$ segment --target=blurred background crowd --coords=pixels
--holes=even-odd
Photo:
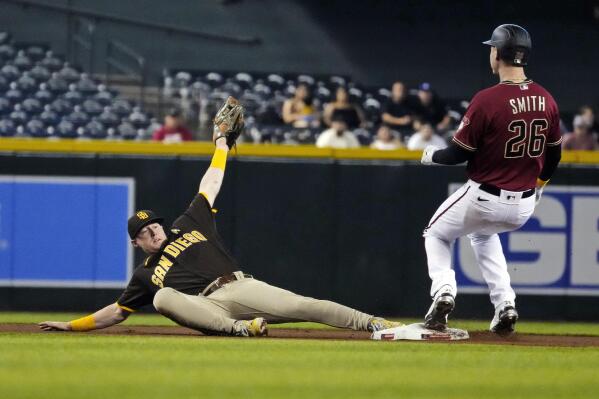
[[[451,138],[467,107],[469,98],[479,89],[497,82],[488,69],[486,51],[478,41],[488,35],[495,24],[469,17],[471,31],[484,30],[486,36],[456,43],[461,33],[457,26],[444,33],[453,45],[477,49],[468,56],[478,61],[470,69],[441,67],[442,75],[432,61],[436,52],[446,57],[445,48],[437,46],[410,58],[403,56],[422,50],[407,39],[400,42],[402,54],[390,54],[394,46],[380,39],[393,32],[400,39],[404,29],[424,29],[412,20],[425,14],[427,8],[414,5],[407,9],[385,1],[369,6],[361,3],[345,11],[331,24],[342,3],[334,1],[325,5],[315,2],[268,2],[273,14],[286,21],[285,25],[265,27],[258,21],[244,20],[246,29],[254,28],[261,36],[250,37],[234,33],[209,34],[170,24],[154,24],[151,37],[162,45],[152,46],[143,34],[116,27],[116,23],[147,30],[147,22],[139,17],[139,5],[120,5],[120,14],[107,14],[100,3],[80,0],[63,3],[42,2],[27,9],[9,8],[20,1],[7,2],[0,22],[10,28],[0,33],[0,137],[73,138],[87,140],[154,140],[169,143],[211,139],[211,116],[229,94],[240,99],[247,111],[246,126],[241,143],[303,144],[339,148],[369,147],[380,150],[406,149],[419,150],[430,144],[444,146]],[[537,63],[552,46],[560,45],[558,36],[550,43],[547,31],[537,28],[531,18],[530,29],[542,48],[533,50],[531,77],[555,93],[563,112],[564,149],[591,150],[599,149],[593,95],[572,95],[578,88],[551,78],[551,71],[558,67],[547,62]],[[235,17],[265,5],[255,1],[190,4],[169,17],[186,18],[180,11],[194,9],[208,27],[225,26],[222,10]],[[575,20],[594,37],[596,22],[588,6],[562,14],[549,6],[542,17],[544,24],[556,17]],[[41,30],[37,33],[10,23],[26,16]],[[59,33],[49,14],[67,22],[66,46]],[[431,45],[443,29],[414,32]],[[576,63],[582,81],[595,59],[584,56],[587,63]],[[279,45],[296,53],[295,57],[278,58]],[[196,56],[188,49],[199,40],[205,43]],[[363,20],[369,35],[356,36],[363,28],[350,22]],[[439,2],[433,12],[443,15],[446,6]],[[484,15],[501,15],[501,9],[493,9]],[[301,23],[292,19],[297,12],[303,15]],[[372,46],[370,61],[363,46]],[[441,17],[430,13],[426,16],[431,22]],[[394,61],[387,64],[380,61],[388,56]],[[112,39],[117,36],[126,37],[128,42]],[[231,53],[227,46],[241,46]],[[97,43],[105,37],[104,48]],[[38,40],[41,32],[48,40]],[[486,8],[497,6],[491,1]]]

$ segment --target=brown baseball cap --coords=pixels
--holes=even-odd
[[[163,218],[158,216],[151,210],[139,210],[132,216],[128,220],[128,231],[129,235],[132,240],[136,237],[140,230],[149,224],[156,222],[161,224],[164,220]]]

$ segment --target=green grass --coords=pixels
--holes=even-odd
[[[599,323],[547,322],[538,322],[524,321],[518,323],[518,332],[525,333],[563,335],[584,335],[599,336]],[[68,321],[82,316],[85,314],[69,313],[52,313],[6,312],[0,314],[0,323],[36,323],[41,321],[50,320]],[[133,314],[122,324],[133,326],[137,325],[150,326],[165,326],[176,325],[172,321],[158,314]],[[472,331],[483,331],[488,329],[490,321],[463,320],[452,320],[449,324],[453,327],[457,327]],[[271,328],[331,328],[324,325],[313,323],[295,323],[289,324],[271,325]],[[400,319],[399,320],[405,323],[419,322],[422,320],[414,319]]]
[[[180,337],[114,336],[75,334],[6,334],[0,334],[0,397],[13,399],[28,398],[144,398],[261,398],[302,398],[445,398],[593,398],[599,390],[599,348],[562,348],[486,345],[466,345],[360,341],[337,341]],[[570,332],[599,335],[599,325],[576,323],[521,323],[519,331],[554,333]],[[0,313],[0,322],[34,322],[50,319],[67,320],[80,315],[62,314]],[[133,315],[127,323],[146,325],[170,325],[170,321],[155,315]],[[454,325],[473,330],[487,328],[487,322],[459,321]],[[303,323],[302,327],[320,327]]]

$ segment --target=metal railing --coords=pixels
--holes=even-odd
[[[107,86],[111,84],[112,72],[114,71],[120,74],[139,81],[139,103],[144,105],[145,97],[145,89],[147,77],[146,59],[139,53],[120,41],[114,40],[107,41],[105,63],[105,82]]]
[[[135,26],[155,30],[159,30],[169,34],[178,34],[195,37],[203,39],[225,43],[251,46],[261,44],[262,40],[258,37],[235,36],[226,35],[215,33],[201,31],[170,24],[152,22],[140,19],[121,16],[122,15],[99,12],[76,7],[58,5],[28,0],[0,0],[0,2],[16,4],[26,8],[34,8],[63,13],[64,14],[87,18],[97,22],[104,21],[131,26]]]
[[[69,28],[70,32],[69,36],[69,42],[67,48],[67,57],[72,64],[84,66],[83,62],[79,57],[81,52],[86,52],[88,56],[87,59],[87,70],[90,74],[94,74],[95,46],[95,41],[96,25],[92,22],[80,17],[76,17]]]

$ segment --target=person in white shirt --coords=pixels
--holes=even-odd
[[[381,150],[393,150],[398,149],[403,147],[403,143],[394,135],[390,128],[386,125],[381,125],[377,131],[376,138],[371,144],[371,148]]]
[[[420,130],[412,135],[408,141],[407,146],[408,150],[423,150],[427,146],[431,145],[439,148],[443,148],[448,147],[444,139],[435,133],[430,123],[425,123],[421,125]]]
[[[333,120],[331,123],[331,127],[320,134],[316,142],[316,146],[320,148],[336,148],[340,149],[353,148],[357,148],[360,146],[359,142],[354,134],[347,130],[347,126],[345,122],[341,120]]]

